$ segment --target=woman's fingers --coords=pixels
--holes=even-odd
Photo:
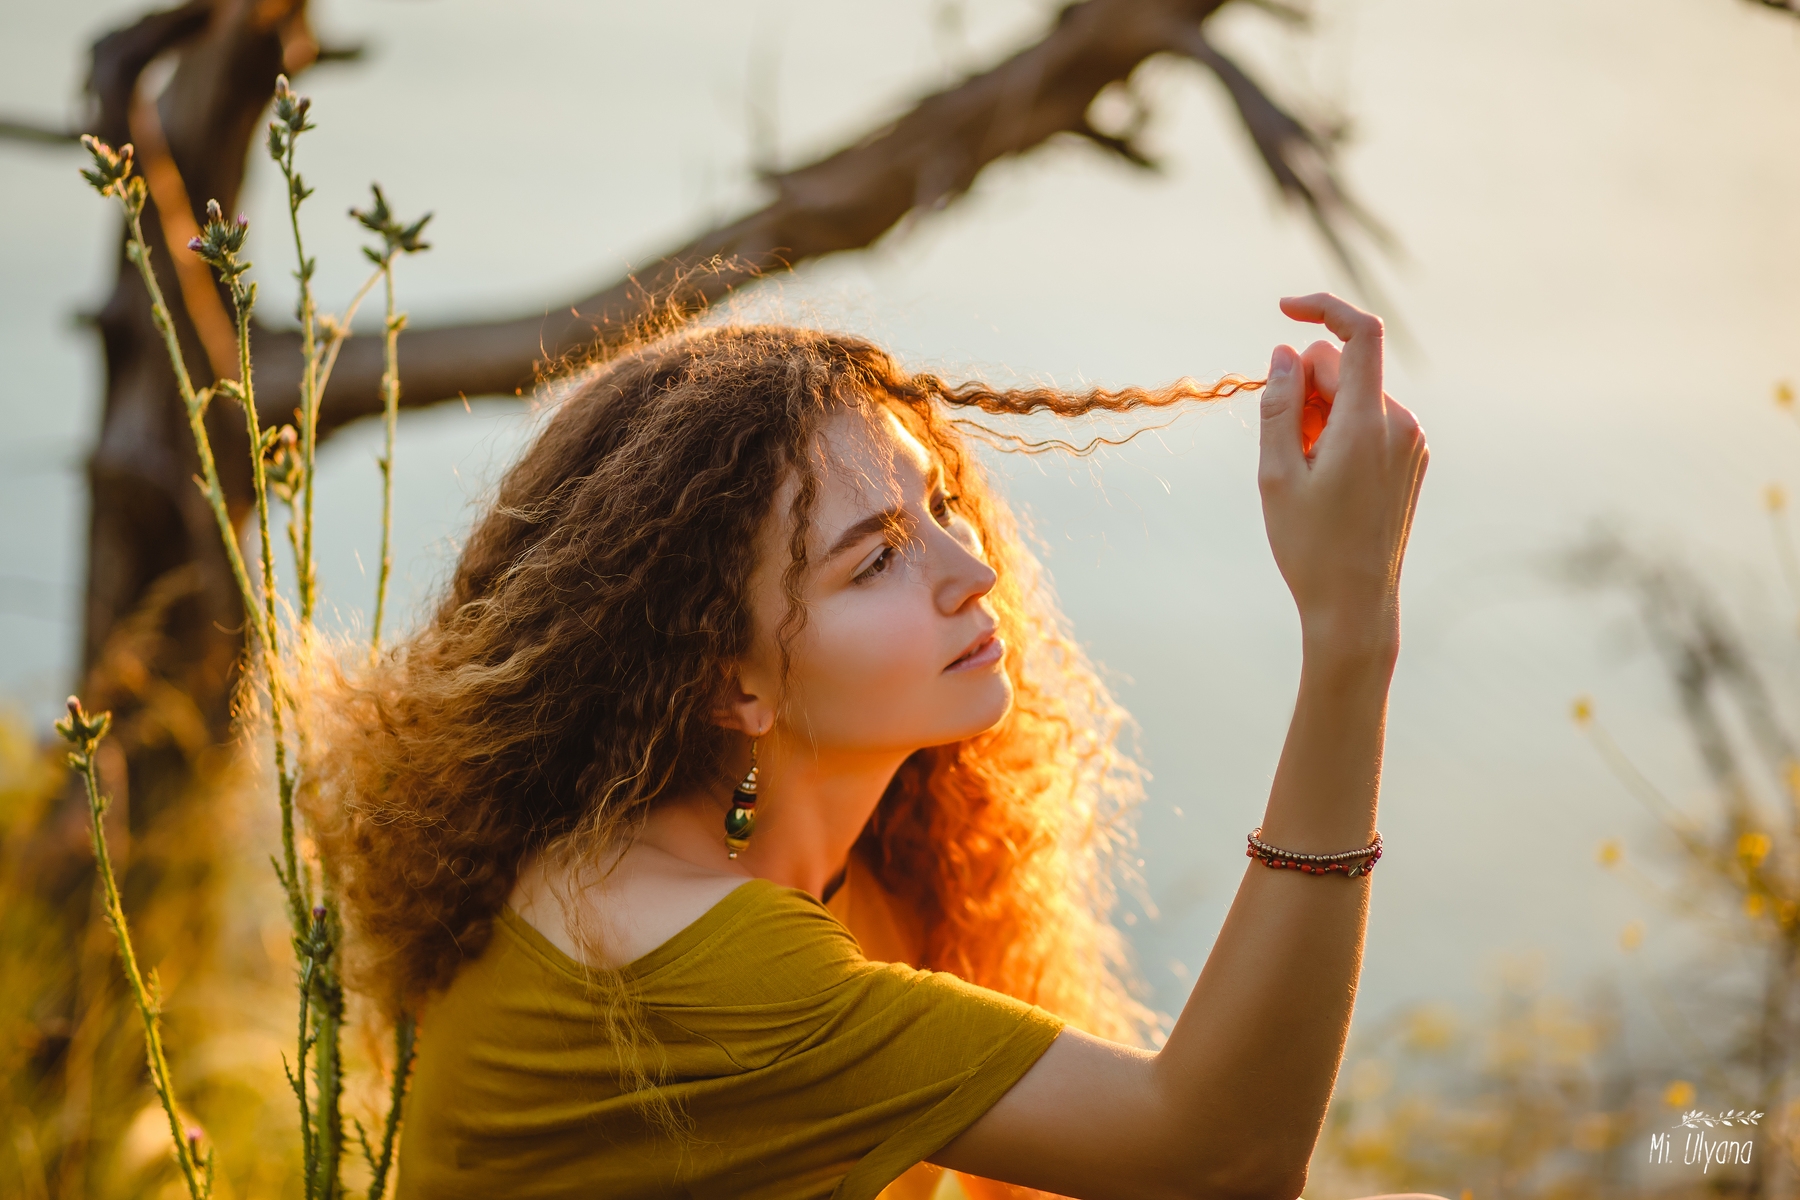
[[[1301,355],[1278,349],[1265,396],[1261,479],[1265,522],[1276,561],[1299,606],[1303,622],[1341,623],[1386,630],[1393,616],[1392,589],[1407,542],[1428,452],[1416,418],[1382,391],[1382,330],[1377,318],[1327,294],[1283,299],[1282,308],[1289,316],[1322,324],[1345,340],[1341,350],[1321,341]],[[1274,370],[1291,363],[1292,375]]]
[[[1283,312],[1293,319],[1322,324],[1348,346],[1355,338],[1372,333],[1375,339],[1379,340],[1382,330],[1380,319],[1372,314],[1358,308],[1328,292],[1322,292],[1295,297],[1283,297],[1279,302]]]
[[[1355,307],[1329,293],[1316,293],[1304,296],[1282,298],[1279,306],[1292,319],[1322,324],[1344,343],[1337,365],[1337,390],[1353,409],[1375,411],[1379,409],[1382,393],[1382,361],[1383,325],[1378,317]]]
[[[1310,345],[1301,355],[1305,379],[1305,403],[1301,425],[1302,451],[1309,459],[1314,455],[1316,442],[1327,426],[1337,390],[1339,350],[1333,343],[1321,340]]]
[[[1407,504],[1405,524],[1400,541],[1400,547],[1402,554],[1409,539],[1417,502],[1429,460],[1429,448],[1424,438],[1423,431],[1413,414],[1390,398],[1385,399],[1391,410],[1398,410],[1410,425],[1410,432],[1416,439],[1411,486]]]
[[[1271,358],[1268,380],[1261,392],[1260,451],[1259,476],[1264,484],[1287,476],[1303,463],[1301,424],[1305,400],[1305,372],[1299,355],[1290,346],[1280,345],[1275,348]]]
[[[1339,365],[1341,353],[1337,346],[1325,340],[1318,340],[1308,346],[1301,356],[1311,378],[1312,386],[1327,403],[1334,399],[1339,385]]]

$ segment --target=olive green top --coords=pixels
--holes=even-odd
[[[654,1054],[664,1055],[663,1093],[690,1122],[688,1138],[675,1139],[626,1096],[589,974],[509,908],[502,910],[489,945],[425,1011],[400,1148],[396,1200],[514,1197],[705,1197],[870,1200],[890,1181],[961,1134],[1023,1075],[1055,1039],[1064,1022],[1040,1008],[940,973],[868,961],[847,929],[812,895],[759,878],[738,886],[697,921],[622,971],[643,1005]]]

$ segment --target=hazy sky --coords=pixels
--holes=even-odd
[[[1616,938],[1626,920],[1646,919],[1651,954],[1673,952],[1662,910],[1593,864],[1603,835],[1652,861],[1664,844],[1568,720],[1570,698],[1590,692],[1617,738],[1677,800],[1699,808],[1699,776],[1664,683],[1620,599],[1571,593],[1545,566],[1595,519],[1608,519],[1703,571],[1783,682],[1794,677],[1793,603],[1777,574],[1759,496],[1771,480],[1800,486],[1800,429],[1769,402],[1774,381],[1800,375],[1800,24],[1737,0],[1529,0],[1494,6],[1426,0],[1326,0],[1311,32],[1286,32],[1257,11],[1231,12],[1216,32],[1280,97],[1351,120],[1346,175],[1406,249],[1378,270],[1419,350],[1393,362],[1389,390],[1420,415],[1433,448],[1403,588],[1406,638],[1392,702],[1378,882],[1358,1025],[1406,1000],[1474,998],[1506,953],[1540,949],[1558,986],[1628,969]],[[306,75],[321,129],[303,144],[323,297],[339,304],[362,270],[345,210],[376,177],[404,213],[434,209],[433,251],[401,267],[403,302],[416,320],[550,308],[752,202],[749,98],[767,101],[781,163],[797,163],[900,109],[909,98],[1036,36],[1053,7],[1042,3],[602,3],[336,0],[318,11],[327,40],[368,42],[367,60]],[[812,265],[756,303],[878,337],[912,361],[942,370],[1119,384],[1263,369],[1273,343],[1312,340],[1275,310],[1278,295],[1347,285],[1303,223],[1277,203],[1214,79],[1173,60],[1143,70],[1161,174],[1139,173],[1080,145],[1056,145],[985,173],[971,196],[871,253]],[[1144,820],[1145,870],[1163,916],[1131,927],[1161,1005],[1177,1007],[1228,906],[1282,740],[1298,668],[1297,621],[1266,548],[1254,486],[1254,401],[1193,417],[1104,457],[999,462],[1039,536],[1069,617],[1138,719],[1153,780]],[[105,295],[115,217],[76,180],[74,154],[0,143],[0,413],[0,687],[42,720],[69,685],[85,497],[80,472],[99,395],[97,349],[72,318]],[[415,602],[438,576],[468,509],[525,431],[517,405],[478,401],[405,418],[398,465],[401,601]],[[0,112],[58,120],[73,113],[85,44],[135,5],[6,0],[0,18]],[[374,429],[353,429],[325,450],[323,582],[338,606],[365,610],[376,538]],[[267,312],[287,308],[289,264],[280,243],[252,243]],[[246,205],[259,229],[280,211],[261,161]]]

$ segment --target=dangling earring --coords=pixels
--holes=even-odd
[[[757,749],[758,739],[752,739],[753,765],[745,778],[737,786],[732,799],[732,805],[725,816],[725,840],[728,850],[728,858],[735,859],[746,847],[755,827],[758,783]]]

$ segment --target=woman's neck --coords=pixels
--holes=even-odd
[[[764,751],[760,767],[757,823],[749,845],[735,860],[728,858],[723,838],[723,821],[730,794],[724,790],[692,795],[657,808],[647,819],[639,841],[700,867],[763,878],[822,897],[831,880],[844,868],[850,851],[904,758],[900,755],[833,756],[830,760]]]

